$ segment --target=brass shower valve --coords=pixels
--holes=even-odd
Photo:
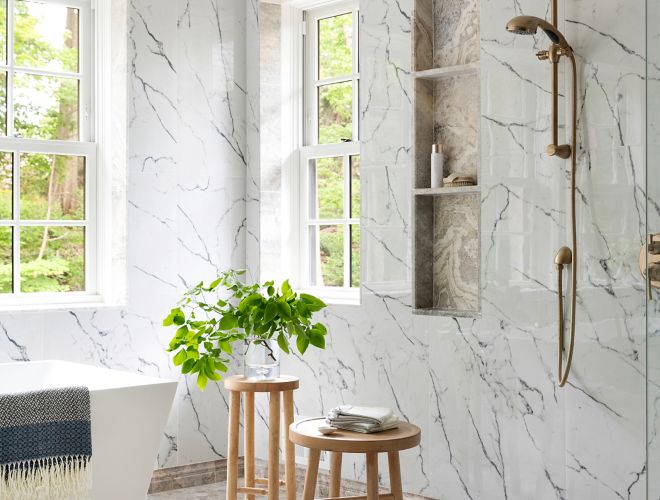
[[[537,52],[536,55],[539,60],[548,60],[549,58],[549,53],[547,50],[544,50]]]
[[[642,246],[640,250],[639,261],[640,272],[647,282],[648,299],[653,300],[652,288],[660,289],[660,234],[649,234],[648,239],[646,244]]]

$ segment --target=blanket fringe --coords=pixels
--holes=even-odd
[[[7,464],[0,464],[0,500],[82,500],[90,498],[91,484],[91,457],[85,456],[68,456],[66,457],[52,457],[29,460]]]

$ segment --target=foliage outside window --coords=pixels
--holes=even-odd
[[[301,180],[304,218],[302,226],[303,256],[302,260],[304,281],[308,287],[341,290],[356,290],[360,284],[360,192],[358,96],[359,70],[357,66],[358,54],[357,6],[355,2],[344,2],[335,6],[318,8],[306,12],[307,26],[306,44],[305,127],[306,144],[301,150]]]
[[[93,249],[95,196],[89,179],[95,175],[96,147],[92,141],[90,93],[91,81],[88,0],[75,0],[65,4],[53,1],[7,0],[0,4],[0,130],[0,293],[18,295],[35,293],[92,292],[90,277],[94,269]]]

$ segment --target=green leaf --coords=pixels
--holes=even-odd
[[[226,353],[231,355],[232,353],[232,347],[230,343],[228,342],[226,342],[222,341],[224,342],[219,342],[219,345],[222,351]]]
[[[299,351],[301,355],[304,354],[308,347],[310,342],[308,338],[307,337],[302,335],[298,335],[296,339],[296,344]]]
[[[320,333],[314,330],[310,330],[309,335],[309,342],[314,346],[321,349],[325,349],[325,337]]]
[[[280,332],[280,333],[277,338],[277,342],[281,350],[288,354],[290,353],[288,342],[284,333]]]
[[[216,359],[215,362],[215,369],[220,371],[222,372],[226,372],[228,371],[228,367],[221,361]]]
[[[312,295],[302,293],[304,294],[300,294],[300,298],[309,309],[311,312],[316,312],[328,306],[320,299]]]
[[[209,291],[213,290],[222,282],[224,278],[223,277],[219,277],[211,283],[208,288]]]
[[[268,323],[274,319],[277,313],[278,309],[277,303],[275,302],[270,301],[266,306],[263,321],[267,323]]]
[[[170,326],[173,324],[177,325],[181,325],[185,323],[185,316],[180,308],[173,308],[170,313],[163,321],[163,326]]]
[[[240,311],[243,311],[249,307],[255,305],[263,300],[262,294],[255,293],[248,296],[241,301],[238,307]]]
[[[208,382],[208,378],[205,373],[199,372],[197,379],[197,384],[199,388],[203,391],[206,387]]]
[[[181,310],[181,309],[176,308],[178,309],[174,310],[173,323],[176,325],[183,325],[185,322],[185,316]]]
[[[326,335],[327,333],[327,329],[325,325],[321,323],[316,323],[311,329],[317,331],[323,335]]]
[[[169,326],[171,326],[173,323],[174,313],[171,313],[163,320],[162,325],[166,327]]]
[[[288,281],[289,280],[285,280],[282,284],[281,288],[283,296],[288,297],[292,292],[292,290]]]
[[[277,301],[277,307],[279,312],[282,317],[286,318],[290,318],[291,316],[291,309],[289,305],[286,301],[280,299],[280,300]]]
[[[221,319],[218,324],[218,328],[221,330],[230,330],[238,326],[238,320],[234,313],[226,313]]]
[[[187,353],[186,351],[182,349],[182,350],[178,351],[176,355],[174,356],[173,361],[173,362],[175,366],[179,366],[183,364],[187,359],[188,358]]]
[[[187,374],[191,372],[196,362],[197,361],[191,358],[188,358],[183,364],[181,368],[182,375],[183,374]]]

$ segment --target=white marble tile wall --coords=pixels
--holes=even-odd
[[[533,55],[548,44],[542,37],[516,38],[504,30],[507,19],[520,14],[547,16],[547,2],[488,0],[481,1],[481,44],[482,316],[475,320],[412,316],[410,306],[410,177],[411,173],[410,46],[411,0],[370,0],[361,3],[362,52],[363,200],[363,298],[361,307],[331,307],[325,314],[332,337],[326,353],[313,352],[303,360],[287,359],[286,370],[301,375],[303,384],[296,400],[300,415],[320,415],[337,403],[387,404],[423,428],[422,446],[404,456],[404,487],[408,491],[442,499],[645,499],[645,290],[637,269],[637,254],[644,235],[645,202],[644,137],[644,2],[575,0],[561,6],[561,27],[578,54],[580,107],[579,188],[579,297],[576,352],[571,380],[563,390],[556,387],[556,290],[553,257],[557,249],[568,242],[568,163],[544,156],[549,134],[549,68]],[[358,459],[345,465],[345,474],[364,480],[364,462]],[[562,123],[568,116],[568,102],[562,97]]]
[[[119,308],[7,314],[0,315],[0,361],[55,358],[78,361],[165,377],[177,378],[165,349],[171,333],[160,326],[163,316],[185,287],[230,266],[244,267],[246,262],[246,181],[247,175],[245,2],[241,0],[131,0],[128,5],[129,157],[127,172],[127,306]],[[159,452],[158,465],[163,467],[215,459],[226,454],[226,424],[227,406],[223,391],[213,384],[202,396],[193,383],[183,380]]]

